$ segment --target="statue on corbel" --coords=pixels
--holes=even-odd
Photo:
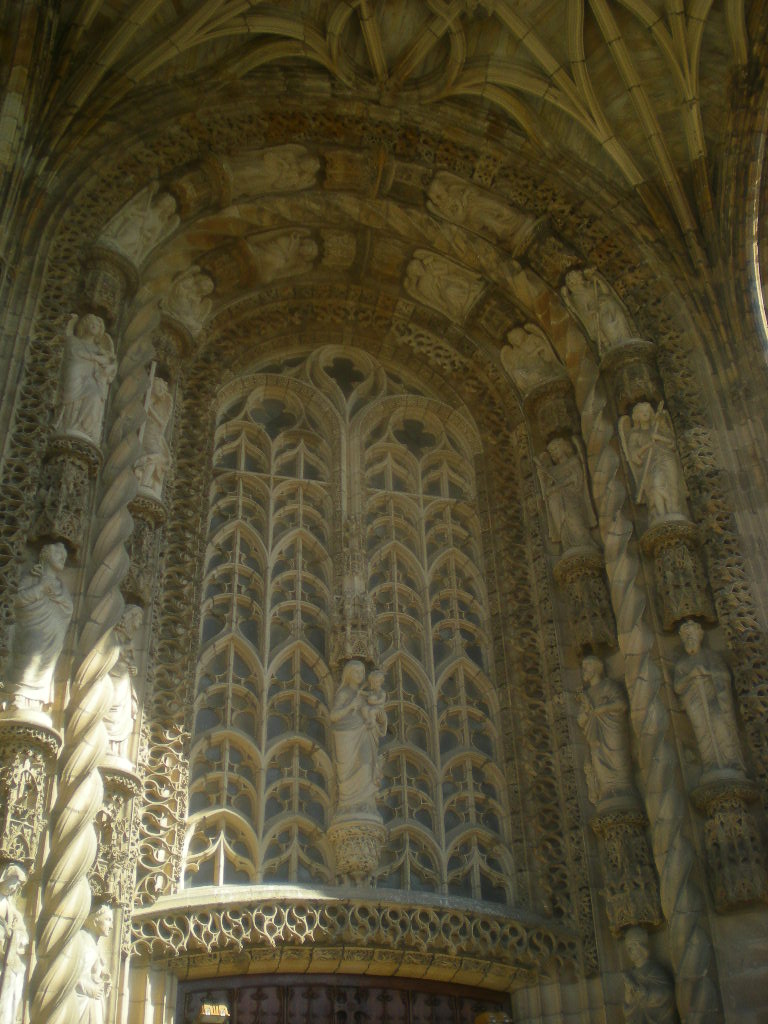
[[[88,517],[91,489],[90,482],[95,476],[101,462],[101,445],[104,416],[109,388],[117,369],[113,343],[102,318],[93,313],[71,316],[64,335],[64,354],[54,415],[53,434],[46,453],[37,498],[38,512],[30,533],[30,540],[62,540],[75,555],[83,542]]]
[[[330,713],[336,783],[336,806],[329,830],[329,837],[335,853],[337,872],[342,882],[352,882],[357,885],[367,884],[378,865],[380,852],[386,833],[377,805],[381,779],[379,744],[387,729],[386,694],[383,687],[385,674],[378,670],[367,672],[365,663],[353,658],[343,665]]]
[[[113,247],[133,265],[138,268],[161,239],[171,233],[179,225],[176,199],[168,191],[158,191],[157,182],[134,196],[111,220],[102,233],[100,243]]]
[[[606,882],[605,895],[608,920],[613,935],[620,935],[624,929],[641,925],[655,928],[662,922],[658,882],[645,832],[647,823],[634,782],[629,723],[629,704],[623,688],[606,674],[604,662],[593,654],[582,659],[582,677],[585,687],[578,693],[579,707],[578,722],[587,744],[588,756],[584,768],[590,802],[595,806],[596,814],[591,823],[594,831],[601,839],[601,854]]]
[[[603,276],[594,268],[572,269],[567,272],[561,294],[564,304],[576,316],[595,345],[601,358],[616,348],[638,340],[625,307]]]
[[[51,725],[47,711],[53,699],[54,671],[63,648],[73,611],[72,597],[62,578],[68,553],[62,543],[43,545],[37,563],[22,575],[14,604],[14,623],[9,656],[4,670],[0,694],[6,713],[13,711],[17,718],[27,717],[36,724]]]
[[[704,838],[711,889],[718,912],[726,912],[754,902],[768,900],[768,861],[762,837],[749,807],[759,799],[759,789],[748,777],[740,743],[733,699],[730,669],[720,655],[704,647],[704,629],[696,620],[685,620],[678,629],[684,650],[675,663],[673,687],[692,729],[702,774],[691,794],[694,804],[705,816]]]

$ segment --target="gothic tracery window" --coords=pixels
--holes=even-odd
[[[294,358],[227,387],[221,400],[215,435],[190,783],[190,815],[186,859],[186,885],[261,883],[334,884],[333,856],[326,834],[334,811],[334,780],[328,715],[335,689],[330,636],[350,523],[358,524],[378,665],[386,674],[388,730],[381,744],[380,808],[388,836],[373,884],[386,889],[409,890],[507,903],[514,899],[506,801],[473,464],[477,440],[467,419],[362,354],[327,347],[302,360]]]

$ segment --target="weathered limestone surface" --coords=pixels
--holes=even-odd
[[[0,45],[0,817],[0,1024],[185,1024],[206,1020],[326,1021],[333,1014],[412,1020],[758,1023],[768,1018],[768,508],[766,368],[768,9],[759,3],[674,7],[592,2],[344,4],[288,0],[278,12],[240,3],[54,5],[10,4]]]

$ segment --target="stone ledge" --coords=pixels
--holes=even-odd
[[[170,968],[179,976],[188,977],[287,970],[312,973],[390,973],[507,990],[531,983],[536,975],[552,975],[577,966],[578,936],[528,913],[495,912],[478,903],[425,897],[416,902],[411,894],[380,894],[367,898],[343,893],[303,892],[295,887],[271,887],[268,897],[261,886],[248,886],[229,893],[217,887],[184,892],[133,914],[133,954],[137,959]]]

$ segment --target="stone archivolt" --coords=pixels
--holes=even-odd
[[[597,964],[580,806],[561,676],[564,648],[612,647],[615,616],[635,739],[639,787],[644,797],[681,1013],[695,1019],[719,1014],[704,902],[691,871],[696,858],[686,823],[686,798],[653,652],[654,637],[632,532],[644,519],[645,470],[631,489],[617,454],[617,422],[595,354],[612,357],[631,327],[617,296],[600,286],[590,343],[557,297],[550,267],[575,265],[577,258],[539,228],[525,253],[505,237],[446,203],[435,186],[483,164],[468,145],[428,168],[381,153],[376,181],[341,147],[291,149],[295,174],[268,195],[271,150],[300,145],[285,131],[276,145],[255,148],[255,186],[227,147],[190,168],[172,170],[186,143],[174,140],[162,157],[163,181],[132,200],[116,175],[57,240],[6,465],[16,488],[37,477],[48,434],[31,404],[54,391],[58,368],[52,337],[61,282],[73,293],[66,246],[99,243],[116,251],[87,279],[95,307],[121,326],[120,356],[97,499],[71,702],[78,726],[67,726],[57,821],[78,803],[76,833],[57,836],[64,845],[80,842],[77,858],[54,849],[49,862],[60,876],[43,893],[43,936],[33,990],[41,1024],[58,1018],[47,993],[66,1002],[73,990],[62,949],[89,914],[88,855],[98,856],[94,894],[130,906],[125,863],[119,886],[106,879],[111,834],[133,843],[133,829],[103,829],[98,851],[92,824],[129,820],[103,800],[97,759],[84,755],[103,740],[106,636],[119,617],[122,587],[155,614],[140,754],[144,788],[134,938],[140,957],[166,964],[175,952],[205,960],[224,943],[227,955],[289,938],[289,946],[325,929],[333,945],[390,939],[381,905],[356,895],[340,904],[239,907],[235,913],[166,907],[183,880],[216,863],[212,882],[260,881],[285,864],[297,884],[302,855],[325,885],[333,881],[330,742],[300,730],[273,764],[291,784],[312,771],[320,776],[317,814],[289,793],[285,834],[247,831],[270,796],[266,789],[247,816],[233,805],[251,798],[244,784],[233,799],[224,762],[270,766],[269,746],[254,741],[257,720],[268,720],[270,674],[289,662],[297,679],[308,651],[317,683],[311,718],[323,723],[332,699],[331,667],[306,635],[331,632],[345,597],[332,580],[347,503],[368,521],[364,549],[374,628],[367,633],[368,608],[357,608],[359,655],[383,662],[400,687],[387,716],[393,737],[381,750],[402,772],[381,786],[388,833],[370,860],[381,889],[387,871],[407,883],[416,869],[448,900],[470,895],[484,904],[463,915],[457,938],[444,939],[452,908],[435,910],[434,935],[405,896],[398,929],[419,953],[437,936],[447,952],[500,964],[499,987],[522,983],[550,968],[533,947],[556,948],[555,963],[591,972]],[[591,574],[589,624],[571,634],[556,618],[533,451],[581,431],[584,435],[582,540],[592,528],[591,499],[600,525],[589,563],[555,577],[560,584]],[[721,490],[715,495],[724,538],[701,540],[714,557],[708,583],[740,665],[757,665],[758,631],[750,626],[748,650],[738,639],[739,616],[753,621],[736,539]],[[498,349],[521,322],[551,341],[557,388],[517,401],[502,366],[525,392],[525,376]],[[686,615],[711,616],[706,580],[693,539],[676,537],[692,560],[685,596],[663,589],[670,544],[644,533],[644,546],[655,561],[666,630]],[[660,423],[662,396],[686,369],[678,345],[660,340],[659,377],[625,372],[616,391],[620,416],[646,401]],[[602,825],[612,859],[652,881],[642,814]],[[124,550],[139,482],[128,479],[139,459],[155,458],[142,498],[162,510],[146,518],[163,546],[140,545],[132,583]],[[315,467],[290,501],[303,507],[292,548],[265,547],[254,524],[265,514],[274,533],[284,512],[275,478],[290,491],[291,461]],[[680,428],[690,401],[684,392],[663,431],[686,470],[693,515],[702,508],[703,488],[691,434]],[[421,666],[429,640],[472,663],[472,646],[483,647],[480,661],[405,687],[406,652]],[[10,576],[34,512],[28,498],[14,498],[17,520],[3,525],[3,569]],[[625,910],[609,895],[612,930],[659,923],[656,904]],[[746,729],[759,769],[762,702],[739,683]],[[138,447],[157,380],[173,395],[160,426]],[[494,899],[546,915],[538,932],[486,909]],[[379,449],[391,484],[377,506],[376,465],[348,454]],[[249,511],[228,533],[228,471]],[[222,410],[245,381],[259,401],[222,419]],[[730,801],[701,798],[713,823],[742,812]],[[185,274],[210,282],[194,301],[172,293]],[[357,446],[352,426],[368,402],[379,410],[366,422],[370,444]],[[189,720],[201,625],[200,673],[211,669],[213,682],[199,693]],[[439,548],[448,536],[457,554],[409,560],[408,548]],[[241,657],[259,691],[246,698],[231,669]],[[152,332],[159,323],[175,335],[168,367]],[[531,212],[503,197],[507,218],[528,225]],[[280,581],[286,606],[268,604],[260,588]],[[301,717],[302,686],[290,698],[285,728]],[[653,510],[688,520],[680,488],[671,506]],[[376,583],[376,565],[397,561],[391,584]],[[757,865],[762,855],[743,815],[738,821]],[[317,394],[325,395],[325,427],[310,421]],[[438,739],[453,735],[458,756],[442,757]],[[230,192],[236,182],[254,192],[233,207]],[[564,917],[575,924],[566,941],[550,922]],[[723,828],[710,845],[730,864]],[[267,648],[247,640],[250,627],[267,632]],[[314,552],[311,576],[303,571],[303,544]],[[735,612],[727,596],[732,583],[744,599]],[[106,286],[114,267],[122,267],[123,285]],[[741,902],[715,891],[719,910]],[[441,451],[434,468],[418,446]],[[706,473],[715,473],[700,426]],[[139,287],[123,319],[119,302]],[[454,815],[455,836],[436,835]],[[601,303],[611,308],[610,331],[601,320]],[[429,817],[426,838],[410,823]],[[237,379],[216,395],[224,371]],[[379,543],[379,519],[393,535]],[[621,431],[631,461],[630,427]],[[333,192],[331,171],[346,183]],[[210,668],[226,651],[227,667]]]

